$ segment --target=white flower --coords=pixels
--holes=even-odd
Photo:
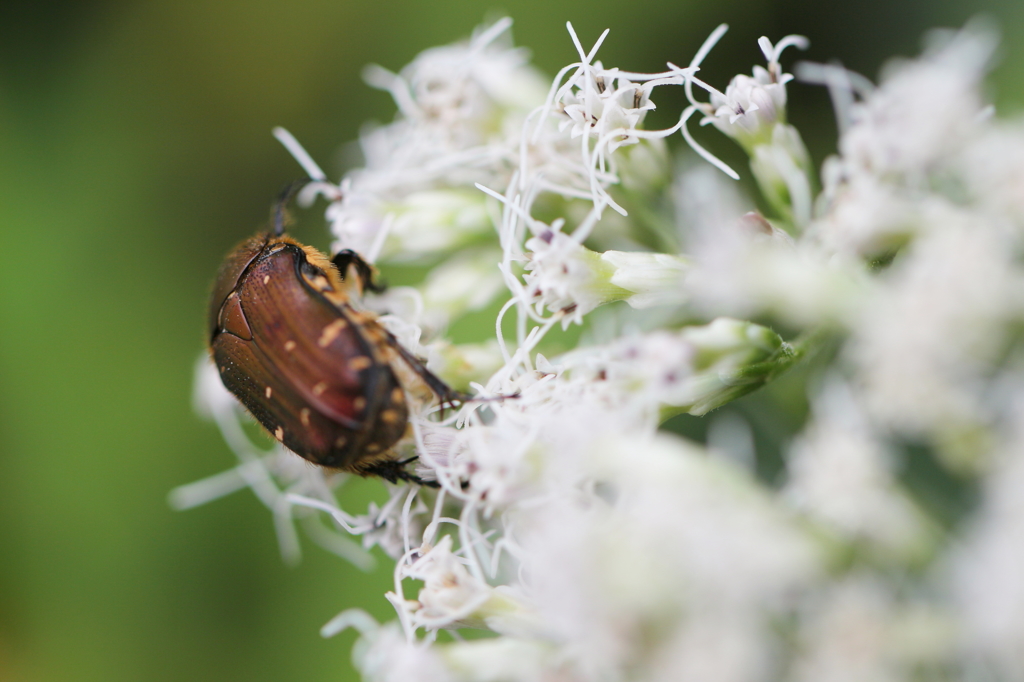
[[[264,451],[245,434],[240,411],[207,364],[197,369],[197,409],[214,418],[240,463],[228,472],[174,491],[171,503],[186,508],[247,485],[272,512],[285,556],[298,557],[297,522],[320,544],[365,568],[370,557],[343,535],[350,534],[393,557],[396,624],[380,626],[359,612],[345,611],[321,630],[326,636],[352,625],[363,633],[354,659],[365,679],[497,682],[667,680],[837,682],[950,678],[1009,680],[1024,678],[1024,530],[1020,327],[1024,314],[1024,127],[991,121],[978,95],[992,40],[975,26],[935,44],[918,60],[890,67],[879,88],[837,66],[812,66],[800,72],[831,87],[840,119],[840,154],[825,163],[822,195],[814,197],[809,155],[789,122],[782,52],[807,40],[758,41],[768,63],[717,92],[694,74],[725,28],[715,30],[687,68],[643,75],[595,60],[607,32],[587,51],[569,26],[579,59],[557,73],[545,98],[523,53],[500,41],[509,23],[502,20],[464,44],[426,51],[398,74],[371,69],[367,79],[393,93],[400,112],[395,122],[362,135],[366,165],[335,186],[286,133],[277,132],[315,180],[302,199],[323,192],[338,243],[423,280],[351,303],[375,312],[396,341],[452,385],[481,395],[441,406],[412,367],[396,358],[391,365],[412,407],[407,433],[390,452],[425,483],[390,486],[388,500],[357,513],[344,509],[346,473],[326,472],[275,446]],[[746,150],[760,195],[756,203],[713,171],[674,169],[661,139],[679,130],[718,169],[736,175],[693,142],[683,124],[697,112]],[[691,104],[670,129],[644,130],[654,87],[683,86]],[[691,417],[666,426],[706,434],[707,447],[657,432],[672,414],[704,415],[776,379],[806,357],[812,360],[764,392],[723,409],[710,426]],[[505,297],[488,340],[467,345],[440,338],[448,326],[469,337],[459,319]],[[459,628],[479,628],[491,637],[462,642]],[[711,92],[708,104],[693,99],[694,85]],[[731,447],[742,468],[720,454]]]
[[[915,595],[902,595],[879,575],[864,571],[855,571],[836,579],[807,601],[801,614],[796,658],[793,668],[795,682],[860,682],[864,680],[912,680],[922,671],[949,670],[957,648],[955,623],[941,605],[931,604]]]
[[[891,63],[887,68],[881,86],[864,101],[851,107],[848,113],[850,124],[840,140],[839,147],[844,159],[856,169],[903,182],[921,188],[938,160],[962,147],[974,133],[981,119],[982,106],[979,93],[979,87],[995,45],[994,37],[978,24],[955,34],[937,34],[930,49],[918,60]]]
[[[496,340],[490,339],[484,342],[475,344],[453,344],[441,341],[431,344],[432,355],[428,364],[432,370],[454,387],[464,387],[473,382],[483,384],[503,366],[504,362],[499,345]]]
[[[547,643],[534,640],[514,639],[509,636],[496,639],[459,642],[439,647],[440,654],[451,669],[463,680],[479,682],[535,682],[557,673],[565,664],[558,656],[556,648]]]
[[[555,230],[547,229],[526,242],[529,260],[524,279],[539,305],[564,314],[563,327],[571,322],[581,323],[585,315],[600,305],[623,299],[636,308],[683,303],[680,287],[687,265],[684,258],[667,254],[612,251],[597,253],[582,246],[570,236]]]
[[[785,86],[780,83],[772,83],[766,71],[760,67],[755,67],[754,76],[737,75],[731,80],[724,93],[715,92],[711,93],[710,103],[714,115],[709,119],[717,128],[727,135],[741,141],[747,146],[754,146],[758,142],[765,142],[765,136],[780,119],[784,118],[786,101]]]
[[[826,591],[805,618],[802,630],[803,646],[795,667],[795,681],[800,682],[859,682],[870,680],[881,682],[897,682],[906,678],[889,650],[893,635],[891,596],[884,585],[867,578],[844,581]]]
[[[573,138],[588,134],[599,139],[612,134],[607,150],[611,153],[621,145],[637,143],[639,138],[632,134],[642,122],[647,111],[655,109],[654,103],[649,100],[649,91],[644,87],[618,75],[615,70],[605,70],[599,60],[571,90],[562,96],[562,109],[569,120],[563,123],[562,128],[569,127]]]
[[[411,626],[431,630],[454,627],[484,627],[501,632],[505,631],[506,624],[510,629],[523,629],[525,623],[532,620],[521,603],[507,591],[496,590],[483,581],[471,575],[456,556],[451,553],[452,537],[445,536],[434,546],[429,548],[402,571],[404,577],[422,581],[424,585],[414,603],[410,604]],[[537,629],[535,624],[530,629]]]
[[[826,252],[863,257],[883,257],[905,244],[921,229],[928,229],[922,211],[922,198],[909,196],[899,188],[882,181],[875,175],[864,173],[846,174],[842,163],[836,156],[826,160],[823,170],[825,190],[819,200],[822,216],[808,228],[808,235],[823,246]],[[923,201],[935,201],[926,197]]]
[[[203,353],[198,359],[194,368],[193,391],[192,401],[195,412],[205,418],[213,420],[217,415],[230,414],[239,408],[238,400],[225,388],[217,369],[207,353]]]
[[[954,567],[952,588],[962,628],[962,643],[976,660],[992,665],[1008,679],[1020,679],[1024,669],[1024,585],[1020,578],[1024,569],[1024,503],[1020,494],[1024,479],[1024,396],[1018,375],[1008,381],[1000,439],[991,467],[982,481],[983,495],[981,506],[967,529],[963,542],[951,547],[951,561]]]
[[[356,665],[366,680],[373,682],[399,682],[404,680],[442,682],[534,682],[564,667],[566,662],[559,660],[556,648],[543,642],[508,637],[430,645],[426,642],[409,642],[394,624],[368,629],[356,646],[354,657]]]
[[[765,198],[778,215],[798,229],[803,229],[810,220],[813,199],[810,179],[810,157],[796,129],[789,125],[777,125],[772,128],[769,141],[750,148],[750,166]]]
[[[924,559],[935,539],[935,529],[929,526],[923,514],[899,487],[894,479],[891,463],[879,436],[872,433],[865,416],[847,387],[833,381],[815,402],[815,418],[792,448],[788,461],[789,481],[785,492],[795,506],[834,529],[849,541],[873,544],[874,551],[898,555],[900,559],[911,561]]]
[[[615,269],[609,280],[612,284],[633,294],[624,299],[633,308],[646,308],[659,305],[678,304],[683,302],[680,287],[687,269],[687,262],[684,258],[667,254],[640,252],[609,251],[601,253],[601,260],[609,264]]]
[[[961,158],[957,159],[960,174],[967,185],[972,197],[988,215],[990,220],[1009,219],[1020,225],[1024,220],[1024,130],[1020,121],[1010,123],[995,122],[981,131],[977,139],[973,140],[963,151]]]
[[[351,248],[373,261],[380,255],[413,259],[448,250],[491,228],[481,197],[472,187],[474,183],[496,184],[507,183],[516,151],[515,139],[529,110],[544,101],[544,84],[536,71],[528,65],[526,52],[508,45],[507,33],[512,21],[504,19],[477,33],[468,43],[426,50],[397,75],[379,67],[370,67],[364,75],[371,84],[391,92],[400,110],[395,122],[363,132],[360,141],[366,167],[352,171],[338,187],[328,184],[324,174],[293,139],[286,142],[311,176],[320,182],[314,187],[333,201],[327,214],[335,238],[334,251]]]
[[[508,31],[512,23],[507,17],[479,31],[466,43],[432,48],[422,52],[396,76],[379,67],[372,67],[365,76],[371,84],[391,92],[404,118],[424,127],[423,133],[445,139],[451,148],[467,148],[484,143],[491,134],[504,132],[502,118],[510,111],[527,111],[538,104],[544,96],[544,84],[538,73],[528,65],[528,53],[523,48],[511,48]],[[368,159],[371,165],[377,159]]]
[[[791,589],[814,573],[813,553],[802,536],[768,498],[738,472],[720,465],[674,438],[640,439],[627,433],[599,441],[585,466],[597,479],[596,495],[557,499],[524,511],[525,517],[517,522],[519,542],[523,547],[527,590],[543,619],[566,644],[566,651],[578,659],[586,679],[645,677],[645,671],[658,666],[675,651],[681,636],[695,636],[707,621],[739,615],[756,636],[746,641],[760,653],[768,635],[767,613],[784,606]],[[722,655],[711,663],[731,670],[737,663]],[[548,516],[559,517],[559,523],[545,523]]]
[[[971,439],[955,444],[986,421],[978,377],[986,372],[1003,346],[1007,323],[1021,315],[1021,275],[1015,269],[1003,235],[971,214],[949,208],[931,214],[931,227],[906,249],[901,258],[885,274],[885,289],[878,289],[862,309],[862,317],[856,322],[850,353],[860,372],[867,407],[879,422],[905,434],[932,439],[951,448],[945,453],[970,469],[981,453]]]
[[[367,682],[454,682],[459,679],[448,667],[437,649],[424,641],[408,641],[399,628],[392,625],[385,625],[363,637],[357,644],[353,657],[356,666]]]
[[[791,35],[783,38],[776,47],[765,37],[760,38],[759,44],[768,62],[768,69],[758,66],[753,67],[753,77],[740,74],[731,80],[724,93],[710,88],[710,104],[698,105],[708,121],[749,150],[758,145],[770,143],[772,133],[776,123],[786,123],[786,84],[793,79],[792,75],[784,73],[778,60],[783,50],[790,46],[806,49],[810,42],[802,36]]]
[[[778,60],[782,52],[789,46],[797,46],[804,50],[809,44],[805,37],[792,35],[783,38],[776,47],[765,37],[760,38],[759,44],[768,62],[768,68],[754,67],[753,76],[736,75],[723,93],[689,75],[686,90],[691,105],[684,114],[683,123],[694,111],[703,113],[702,125],[711,124],[737,141],[751,157],[751,167],[765,197],[782,218],[800,230],[810,220],[811,192],[809,156],[796,129],[786,123],[786,84],[794,77],[783,72]],[[734,178],[739,179],[734,172],[696,143],[684,125],[682,131],[689,145],[703,157]],[[725,32],[726,26],[722,25],[708,38],[691,63],[690,68],[696,68]],[[699,102],[693,96],[691,84],[696,84],[710,92],[710,103]]]
[[[500,252],[490,247],[474,250],[465,250],[433,269],[420,287],[423,300],[424,314],[421,324],[427,328],[436,330],[445,326],[451,321],[467,313],[478,310],[490,303],[504,290],[504,281],[496,267],[501,258]]]
[[[389,490],[389,499],[381,508],[374,502],[370,502],[366,514],[353,516],[352,521],[353,533],[359,534],[364,548],[369,550],[378,545],[391,559],[398,559],[407,551],[410,540],[421,536],[425,522],[421,516],[429,510],[420,498],[416,498],[408,511],[404,507],[410,493],[403,485]]]
[[[787,235],[757,215],[742,215],[743,208],[732,199],[729,192],[718,189],[719,176],[709,171],[693,171],[682,176],[676,185],[677,203],[686,206],[686,216],[696,229],[690,238],[692,258],[685,280],[685,293],[698,308],[710,314],[726,314],[742,318],[768,312],[800,328],[825,323],[842,322],[855,313],[870,287],[863,264],[826,253],[814,243],[806,240],[796,243]]]

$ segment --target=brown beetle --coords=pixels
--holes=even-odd
[[[342,251],[331,260],[314,248],[300,244],[284,233],[284,205],[295,191],[294,185],[284,193],[275,210],[274,229],[245,240],[227,256],[216,278],[209,306],[208,325],[210,352],[225,385],[265,429],[292,451],[318,465],[364,475],[379,475],[392,482],[401,480],[425,483],[402,467],[411,460],[397,461],[389,450],[406,432],[409,417],[405,391],[396,374],[402,364],[444,403],[466,399],[430,372],[369,314],[355,309],[349,302],[353,279],[362,287],[374,289],[371,267],[352,251]]]

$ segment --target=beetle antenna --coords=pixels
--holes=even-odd
[[[289,183],[284,189],[283,189],[273,207],[272,213],[273,221],[273,230],[274,236],[279,237],[284,234],[286,225],[290,223],[291,218],[287,210],[287,206],[303,187],[312,181],[309,177]]]

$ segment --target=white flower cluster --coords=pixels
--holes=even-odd
[[[758,42],[768,63],[716,90],[695,75],[726,30],[718,28],[687,65],[648,75],[605,67],[595,56],[607,32],[587,51],[569,26],[579,56],[546,89],[521,50],[510,47],[505,19],[463,44],[425,51],[397,75],[374,66],[366,79],[395,96],[398,118],[362,135],[365,166],[334,185],[286,132],[277,131],[315,182],[306,194],[324,194],[337,248],[354,248],[376,262],[430,264],[425,282],[367,301],[397,338],[447,381],[500,399],[468,403],[439,421],[437,411],[417,407],[396,455],[417,457],[416,474],[438,486],[391,485],[389,500],[360,514],[344,511],[344,475],[312,468],[282,449],[262,453],[246,438],[237,405],[204,363],[196,383],[199,408],[216,419],[242,463],[228,473],[178,489],[171,501],[184,508],[249,485],[274,513],[285,556],[297,555],[296,518],[324,546],[365,567],[375,545],[394,560],[396,622],[380,625],[361,611],[345,611],[323,628],[325,637],[351,626],[361,631],[355,662],[367,680],[615,680],[812,681],[947,679],[1024,680],[1024,354],[1024,123],[998,120],[980,95],[995,39],[980,25],[932,36],[924,56],[890,65],[878,86],[837,66],[802,64],[800,78],[830,88],[840,124],[838,152],[822,169],[820,194],[807,150],[785,113],[792,79],[779,62],[786,47],[807,48],[805,37]],[[799,362],[816,368],[799,376],[810,416],[784,449],[784,479],[763,480],[711,448],[658,430],[668,415],[703,415],[768,383]],[[698,145],[685,126],[696,113],[745,150],[769,215],[758,214],[719,171],[736,174]],[[442,336],[448,324],[491,305],[496,312],[495,339],[455,345]],[[668,130],[642,128],[659,86],[683,86],[690,104]],[[679,132],[711,166],[673,165],[664,139]],[[721,419],[754,455],[763,456],[740,417]],[[438,642],[439,630],[483,629],[490,638]],[[581,342],[565,343],[571,325],[582,325]]]

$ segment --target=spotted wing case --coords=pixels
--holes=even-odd
[[[399,383],[372,337],[383,333],[373,320],[366,320],[341,301],[327,273],[310,263],[306,249],[290,240],[261,235],[244,242],[224,263],[215,285],[210,310],[211,352],[225,385],[269,432],[300,456],[324,466],[354,471],[370,469],[377,457],[401,437],[407,422],[407,410]]]

